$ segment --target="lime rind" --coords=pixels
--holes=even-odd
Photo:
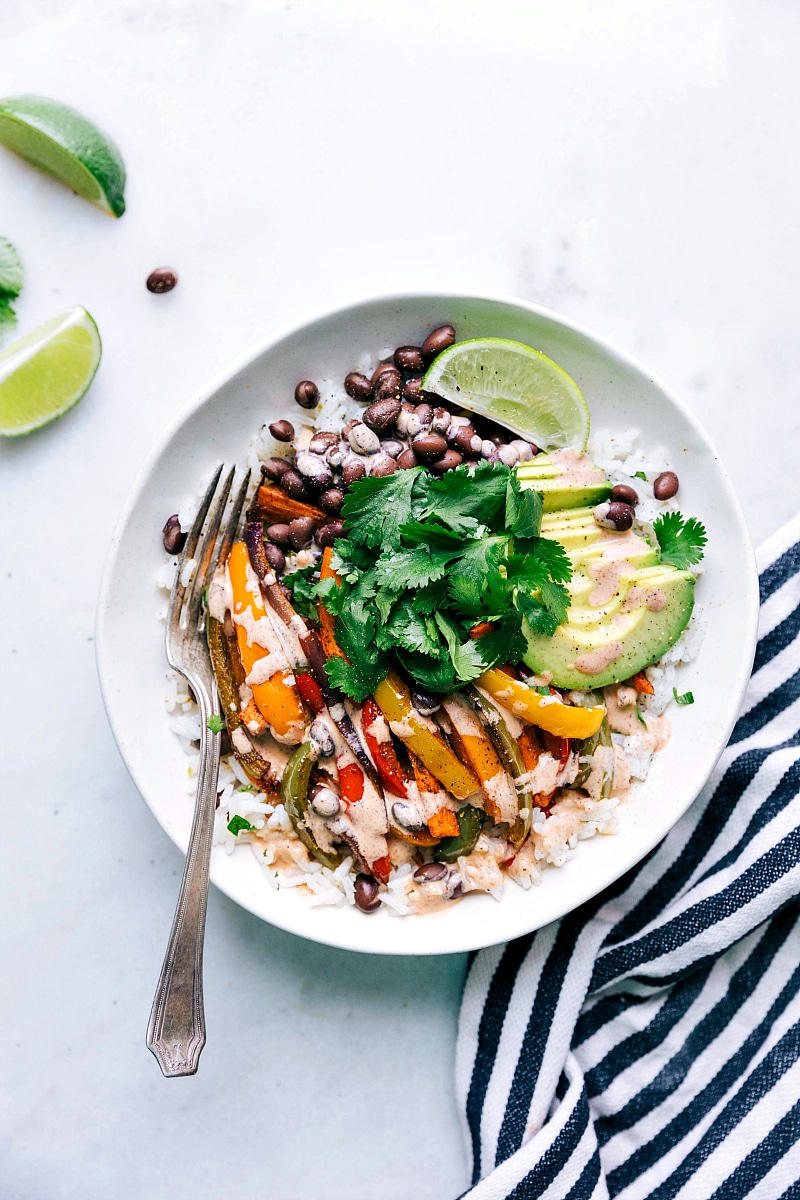
[[[51,319],[0,353],[0,435],[11,437],[21,436],[43,427],[72,409],[85,394],[91,384],[100,362],[102,347],[98,329],[91,315],[82,307],[75,307]]]
[[[578,385],[557,363],[538,350],[519,342],[497,338],[476,338],[455,343],[436,358],[422,379],[422,389],[502,424],[543,449],[577,448],[584,450],[588,440],[590,424],[588,405]]]
[[[125,167],[118,148],[112,139],[74,109],[57,101],[33,95],[23,95],[0,100],[0,142],[37,167],[118,218],[125,212],[124,190],[126,178]]]

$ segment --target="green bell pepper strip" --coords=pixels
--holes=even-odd
[[[531,818],[534,805],[534,794],[523,758],[517,742],[511,735],[505,722],[498,709],[473,685],[467,685],[463,693],[468,699],[481,721],[497,752],[504,767],[514,781],[520,813],[527,812],[526,816],[520,815],[511,827],[508,838],[515,847],[520,847],[527,837],[531,827]]]
[[[443,838],[439,843],[434,851],[434,861],[446,863],[454,863],[460,857],[469,855],[473,850],[480,834],[483,822],[486,818],[485,811],[467,803],[456,814],[459,826],[459,835]]]
[[[315,859],[331,869],[335,869],[341,861],[339,856],[323,851],[304,822],[308,809],[308,795],[310,776],[317,759],[317,752],[310,742],[306,742],[297,747],[286,766],[281,783],[281,800],[298,837]]]
[[[612,748],[613,746],[609,724],[606,716],[597,732],[590,737],[580,742],[578,751],[579,759],[592,757],[599,746]],[[592,707],[603,702],[596,692],[574,693],[576,705],[583,707]],[[613,760],[611,770],[605,769],[599,798],[604,799],[610,797],[613,787]],[[584,787],[591,774],[592,768],[592,762],[581,764],[578,774],[572,786],[577,788]]]

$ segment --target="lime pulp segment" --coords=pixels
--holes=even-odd
[[[26,95],[0,100],[0,143],[82,196],[116,216],[121,216],[125,212],[124,189],[126,176],[122,156],[112,139],[74,109],[44,97]]]
[[[101,359],[101,344],[97,326],[84,308],[75,307],[51,319],[14,343],[0,355],[0,435],[17,436],[31,432],[56,419],[75,405],[88,390]]]
[[[583,451],[589,436],[589,413],[585,399],[576,382],[556,363],[541,352],[521,343],[497,338],[484,338],[457,342],[437,357],[423,378],[422,389],[500,423],[544,449],[575,447]]]

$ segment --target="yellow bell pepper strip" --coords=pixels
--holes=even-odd
[[[519,814],[511,825],[508,837],[515,847],[521,846],[530,831],[533,802],[533,789],[518,743],[510,734],[507,726],[499,710],[473,685],[467,685],[463,692],[480,719],[495,748],[502,763],[514,782]]]
[[[522,721],[533,724],[562,738],[588,738],[598,731],[606,714],[606,709],[602,704],[588,708],[566,705],[554,696],[542,696],[523,683],[494,668],[484,673],[476,682],[501,705],[513,713]]]
[[[278,740],[299,742],[308,723],[306,711],[292,683],[290,670],[284,667],[262,682],[251,684],[255,704],[267,721]],[[269,620],[260,593],[247,587],[249,560],[247,545],[243,542],[235,542],[231,550],[228,567],[232,590],[238,647],[245,671],[249,676],[257,663],[268,655],[269,651],[258,644],[250,644],[245,626],[237,621],[238,615],[248,609],[254,621]]]
[[[459,799],[465,799],[479,789],[479,782],[470,768],[460,762],[444,740],[414,708],[408,688],[394,672],[390,671],[386,678],[376,688],[374,698],[390,725],[391,730],[424,764],[452,795]]]
[[[497,822],[514,821],[518,806],[514,785],[483,726],[478,716],[459,694],[443,698],[443,706],[453,727],[452,740],[461,757],[472,767],[480,782],[485,794],[484,809]]]

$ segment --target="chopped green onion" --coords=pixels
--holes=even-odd
[[[677,704],[683,706],[694,704],[694,698],[691,691],[687,691],[686,693],[679,695],[676,688],[673,687],[673,692],[674,698]]]
[[[227,827],[228,831],[236,837],[240,832],[253,830],[255,827],[245,818],[237,814],[232,818]]]

